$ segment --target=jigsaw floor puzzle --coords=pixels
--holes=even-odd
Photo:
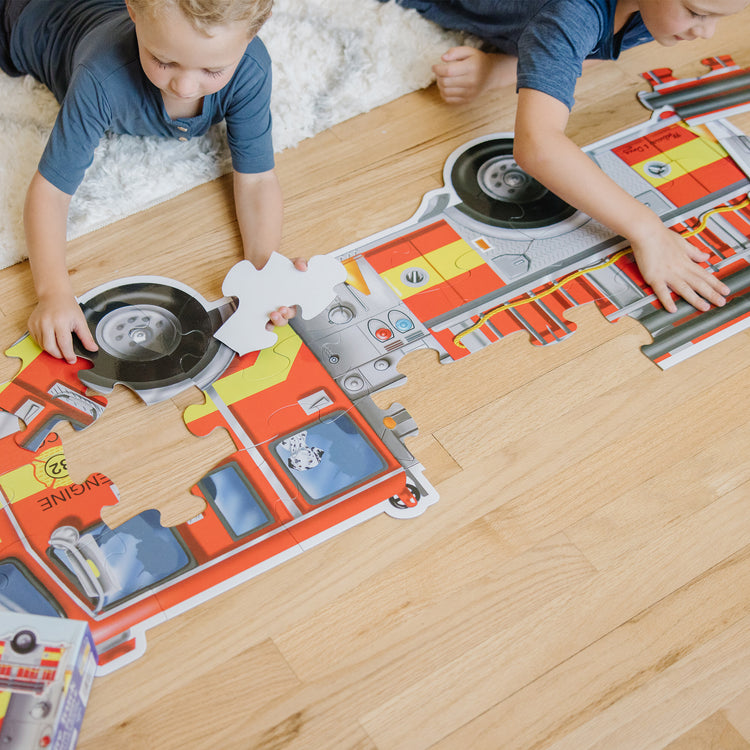
[[[641,278],[623,239],[558,199],[520,170],[512,158],[512,133],[478,137],[451,154],[444,167],[444,187],[426,194],[413,218],[330,254],[344,269],[332,300],[314,314],[275,331],[275,344],[239,355],[214,335],[244,303],[230,297],[212,303],[179,281],[154,276],[113,280],[79,298],[101,350],[94,355],[84,351],[73,366],[44,354],[27,335],[6,352],[21,361],[17,376],[0,387],[0,609],[85,620],[91,629],[99,656],[99,673],[111,671],[144,653],[146,630],[379,513],[405,518],[416,516],[439,499],[405,441],[418,427],[399,403],[381,411],[371,396],[404,380],[396,368],[401,358],[418,349],[435,349],[443,362],[457,360],[519,331],[541,346],[565,339],[576,329],[565,317],[569,309],[593,302],[610,322],[627,315],[637,319],[653,336],[642,352],[662,369],[670,367],[750,325],[750,140],[723,118],[748,106],[750,73],[727,58],[711,58],[706,75],[678,80],[665,68],[645,74],[654,89],[641,99],[654,112],[647,122],[585,148],[587,155],[632,195],[651,206],[667,225],[710,255],[710,267],[732,290],[727,306],[702,313],[682,302],[674,315],[664,312]],[[107,394],[120,383],[152,405],[197,386],[205,402],[184,409],[184,425],[199,438],[221,428],[230,434],[235,450],[204,476],[184,476],[184,484],[206,504],[202,512],[179,526],[162,527],[158,510],[147,510],[110,529],[101,519],[102,508],[118,503],[117,478],[94,473],[80,484],[71,480],[58,427],[64,422],[81,431],[106,416]],[[238,294],[232,283],[224,293]]]

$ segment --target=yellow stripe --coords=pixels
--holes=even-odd
[[[97,579],[101,577],[101,574],[97,566],[93,560],[86,558],[86,562],[92,571],[94,575]]]
[[[0,719],[5,717],[12,693],[9,691],[2,691],[0,694]]]
[[[4,352],[8,357],[16,357],[22,359],[21,371],[28,366],[41,354],[42,350],[31,337],[30,335],[26,335],[12,346]]]
[[[703,124],[696,126],[686,126],[686,129],[693,133],[702,139],[704,143],[716,151],[716,153],[722,158],[728,154],[718,140],[705,124]]]
[[[700,138],[689,142],[670,150],[670,156],[682,166],[689,171],[695,170],[708,165],[722,158],[727,154],[719,146],[719,150],[713,145]]]
[[[0,476],[0,489],[9,504],[30,496],[44,489],[44,485],[38,481],[34,475],[34,470],[32,464],[27,464],[12,471]]]
[[[379,274],[401,299],[407,299],[413,295],[434,287],[484,264],[483,258],[464,239],[459,239],[408,261],[393,268],[384,271]],[[421,269],[426,275],[426,281],[418,286],[413,286],[404,281],[404,273],[411,269]]]
[[[483,258],[464,240],[460,239],[429,252],[425,256],[429,262],[444,279],[449,280],[484,264]]]
[[[656,157],[647,159],[634,165],[634,169],[650,183],[657,187],[665,183],[715,162],[727,155],[725,150],[718,144],[713,144],[700,137],[668,150]],[[652,162],[662,162],[669,165],[670,169],[669,173],[661,177],[650,174],[645,168]]]
[[[9,503],[17,502],[46,489],[51,489],[72,484],[72,480],[64,468],[64,452],[62,446],[54,446],[37,455],[31,462],[15,469],[0,476],[0,489]],[[47,472],[53,468],[57,469],[57,476],[51,476]]]
[[[297,356],[302,345],[302,341],[289,325],[275,329],[279,339],[275,346],[261,351],[256,361],[252,366],[221,378],[212,385],[224,403],[229,405],[283,382],[288,378],[293,363]],[[216,411],[216,407],[210,397],[206,394],[206,404],[188,406],[184,413],[184,422],[189,423]]]
[[[637,172],[654,187],[659,187],[676,179],[684,176],[688,173],[678,164],[665,157],[665,155],[661,155],[657,157],[640,163],[633,166],[633,169]],[[662,176],[658,176],[648,171],[647,166],[656,162],[667,165],[667,169]]]
[[[4,352],[9,357],[16,357],[21,359],[21,366],[19,372],[31,364],[42,351],[42,350],[31,337],[27,335]],[[0,384],[0,392],[1,392],[13,381],[9,381],[4,383]]]
[[[417,293],[436,286],[446,281],[429,262],[422,256],[418,256],[407,262],[396,267],[387,270],[380,273],[381,277],[401,299],[406,299]],[[409,269],[421,269],[426,275],[426,281],[418,286],[412,286],[403,282],[402,278],[402,274]]]

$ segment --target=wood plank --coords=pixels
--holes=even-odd
[[[702,722],[668,745],[664,750],[750,750],[750,745],[727,720],[722,712],[718,712]]]
[[[432,750],[445,750],[454,747],[489,748],[501,747],[505,750],[529,750],[553,746],[598,716],[625,701],[722,633],[727,627],[744,619],[749,602],[727,601],[721,592],[727,587],[742,587],[750,598],[750,546],[746,548],[637,615],[602,638],[480,715],[434,746]],[[637,744],[625,745],[617,738],[610,747],[642,747]],[[647,705],[638,705],[638,715],[642,714]],[[692,719],[698,722],[704,709]]]
[[[362,717],[362,723],[380,750],[399,747],[428,748],[456,728],[469,721],[645,610],[650,606],[746,546],[750,525],[745,509],[748,487],[743,487],[673,527],[655,543],[624,556],[616,569],[603,572],[588,581],[572,596],[563,595],[532,617],[519,619],[511,627],[502,629],[465,651],[460,658],[446,661],[425,679],[421,679]],[[744,644],[744,630],[736,634]],[[750,628],[750,622],[743,621],[744,628]]]
[[[302,679],[310,680],[321,673],[321,665],[332,671],[356,669],[361,662],[378,661],[379,654],[409,666],[410,682],[416,682],[441,662],[461,658],[461,654],[473,644],[484,641],[495,632],[532,613],[589,580],[594,572],[587,560],[560,534],[522,555],[508,559],[507,551],[489,527],[480,520],[462,529],[448,539],[439,538],[403,558],[397,568],[369,578],[332,604],[290,630],[276,636],[275,641],[293,669]],[[339,638],[343,628],[350,633],[344,642]],[[424,647],[425,633],[429,633],[429,646]],[[466,587],[467,581],[473,579],[473,586]]]
[[[745,689],[722,710],[734,728],[737,729],[744,739],[750,742],[750,689]]]
[[[713,713],[721,701],[734,694],[745,682],[750,663],[750,618],[745,617],[684,659],[678,661],[661,675],[593,719],[579,730],[570,733],[561,741],[548,746],[550,750],[587,750],[591,748],[610,748],[616,746],[625,750],[660,750],[681,731],[687,721],[691,723]]]

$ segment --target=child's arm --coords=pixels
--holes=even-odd
[[[281,242],[283,207],[281,190],[275,171],[271,171],[255,174],[234,172],[234,196],[236,212],[244,249],[244,257],[252,263],[259,270],[263,268],[272,253],[279,250]]]
[[[96,351],[97,347],[73,292],[65,261],[67,214],[71,196],[59,190],[37,172],[32,179],[27,193],[24,211],[24,224],[31,271],[38,302],[28,321],[29,331],[38,344],[55,357],[61,357],[72,364],[77,360],[73,348],[72,333],[76,333],[84,347],[90,351]]]
[[[258,174],[234,172],[234,192],[235,208],[243,244],[245,258],[251,262],[259,270],[263,268],[273,252],[277,252],[280,248],[282,231],[283,205],[281,189],[275,171],[270,171]],[[269,315],[271,324],[278,326],[286,324],[296,313],[296,308],[283,306]],[[293,262],[302,271],[308,266],[304,260],[298,259]]]
[[[520,167],[564,200],[629,240],[641,273],[667,311],[674,312],[676,308],[670,290],[700,310],[707,310],[711,304],[722,306],[729,289],[709,271],[697,264],[708,257],[663,224],[657,215],[626,192],[594,164],[565,134],[569,114],[566,105],[549,95],[532,89],[520,89],[515,128],[514,155]]]

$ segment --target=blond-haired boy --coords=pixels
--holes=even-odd
[[[65,260],[67,214],[70,200],[92,160],[95,148],[105,132],[159,136],[185,142],[205,133],[211,125],[225,119],[234,175],[235,206],[246,258],[260,269],[281,243],[282,194],[275,174],[270,115],[271,65],[267,51],[256,34],[271,12],[271,0],[0,0],[0,66],[10,75],[31,74],[50,88],[62,106],[26,198],[24,220],[29,257],[38,303],[29,320],[30,334],[50,353],[74,363],[73,332],[91,352],[97,348],[74,295]],[[281,308],[270,316],[273,324],[282,324],[295,313],[293,309]]]

